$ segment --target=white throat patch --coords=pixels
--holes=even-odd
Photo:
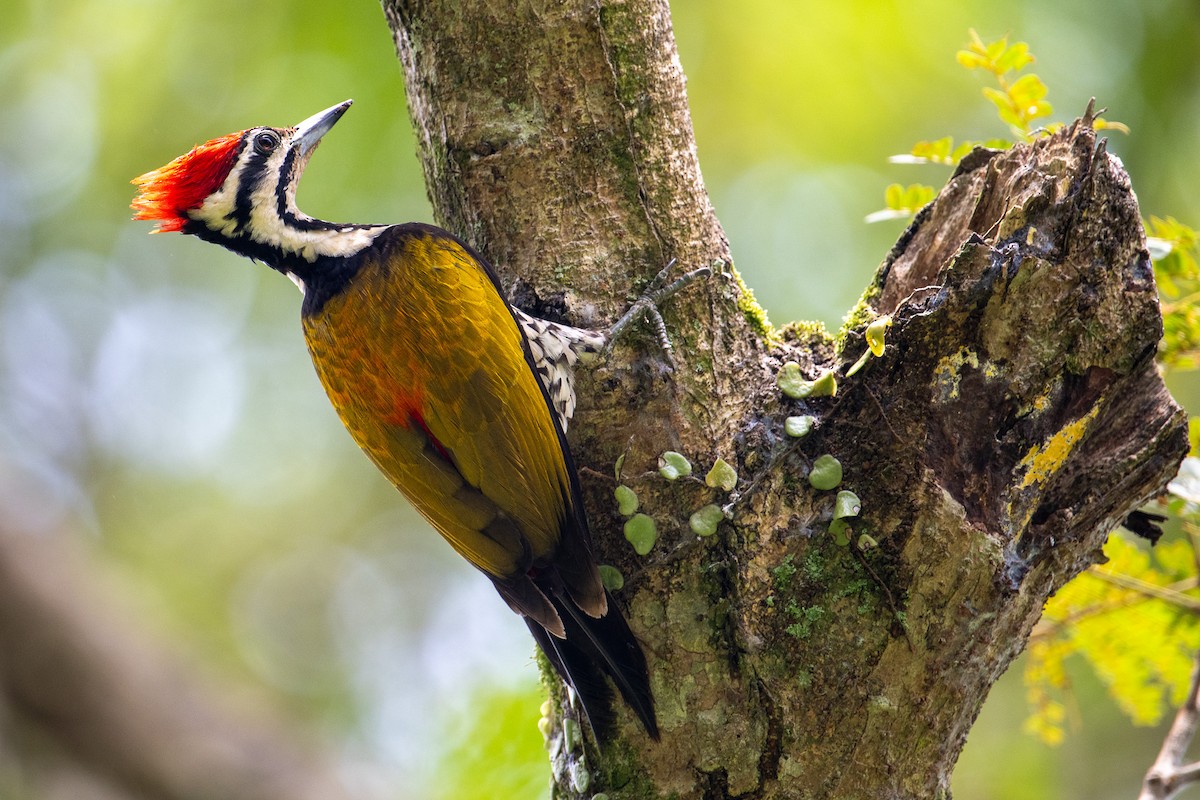
[[[322,225],[308,229],[291,225],[280,215],[277,199],[277,186],[282,170],[289,149],[286,141],[267,158],[264,170],[250,197],[250,214],[248,223],[240,233],[256,242],[277,248],[286,254],[298,256],[311,263],[322,257],[338,257],[351,255],[371,245],[376,238],[388,225]],[[239,193],[252,151],[248,145],[243,150],[221,188],[207,198],[200,207],[187,212],[190,217],[225,237],[232,238],[238,233],[237,206]],[[315,221],[295,207],[295,188],[294,184],[285,189],[285,212],[301,223]]]

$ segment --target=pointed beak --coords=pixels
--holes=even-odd
[[[347,100],[339,104],[313,115],[296,126],[296,135],[295,142],[301,157],[307,156],[326,134],[351,106],[353,100]]]

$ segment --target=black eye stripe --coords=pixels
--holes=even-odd
[[[233,215],[237,222],[235,233],[244,230],[249,224],[253,206],[251,195],[267,174],[267,163],[270,152],[261,153],[255,144],[249,152],[244,166],[240,174]],[[251,141],[256,142],[261,133],[252,137]]]

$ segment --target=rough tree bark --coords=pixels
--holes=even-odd
[[[655,745],[624,715],[619,738],[602,750],[565,741],[558,711],[549,739],[557,796],[720,798],[948,796],[950,771],[990,686],[1019,652],[1048,595],[1096,559],[1109,530],[1169,479],[1187,447],[1183,416],[1160,382],[1153,359],[1161,327],[1152,272],[1127,175],[1097,141],[1088,118],[1027,147],[973,154],[885,259],[840,345],[801,325],[768,337],[737,279],[715,279],[671,301],[665,311],[676,349],[674,373],[648,348],[625,349],[580,382],[581,403],[571,435],[599,549],[627,578],[619,597],[649,654],[663,738]],[[383,0],[401,61],[430,194],[441,223],[479,245],[511,284],[513,301],[536,313],[594,327],[613,320],[643,283],[673,257],[687,268],[729,259],[728,247],[702,186],[666,0],[540,0],[463,4],[453,0]],[[810,377],[823,367],[843,372],[864,349],[862,326],[874,313],[893,315],[887,350],[826,401],[787,400],[774,384],[782,362],[796,360]],[[879,546],[866,552],[836,545],[828,532],[833,493],[811,491],[804,477],[814,457],[835,454],[864,506],[854,534],[868,532]],[[632,555],[611,499],[613,464],[624,453],[623,477],[658,523],[660,541],[645,559]],[[658,453],[678,449],[705,470],[720,456],[738,469],[739,487],[726,496],[696,480],[667,484],[654,471]],[[688,532],[688,514],[711,501],[731,505],[717,536],[700,539]],[[799,442],[783,435],[785,416],[815,413],[818,430]]]

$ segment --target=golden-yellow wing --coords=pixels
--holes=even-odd
[[[577,526],[576,492],[560,436],[540,384],[528,362],[522,334],[483,264],[457,241],[422,226],[397,226],[356,268],[354,279],[314,308],[306,301],[304,329],[316,369],[347,429],[375,463],[464,558],[496,578],[511,578],[524,573],[533,563],[555,558],[564,531]],[[571,535],[586,537],[586,528]]]

